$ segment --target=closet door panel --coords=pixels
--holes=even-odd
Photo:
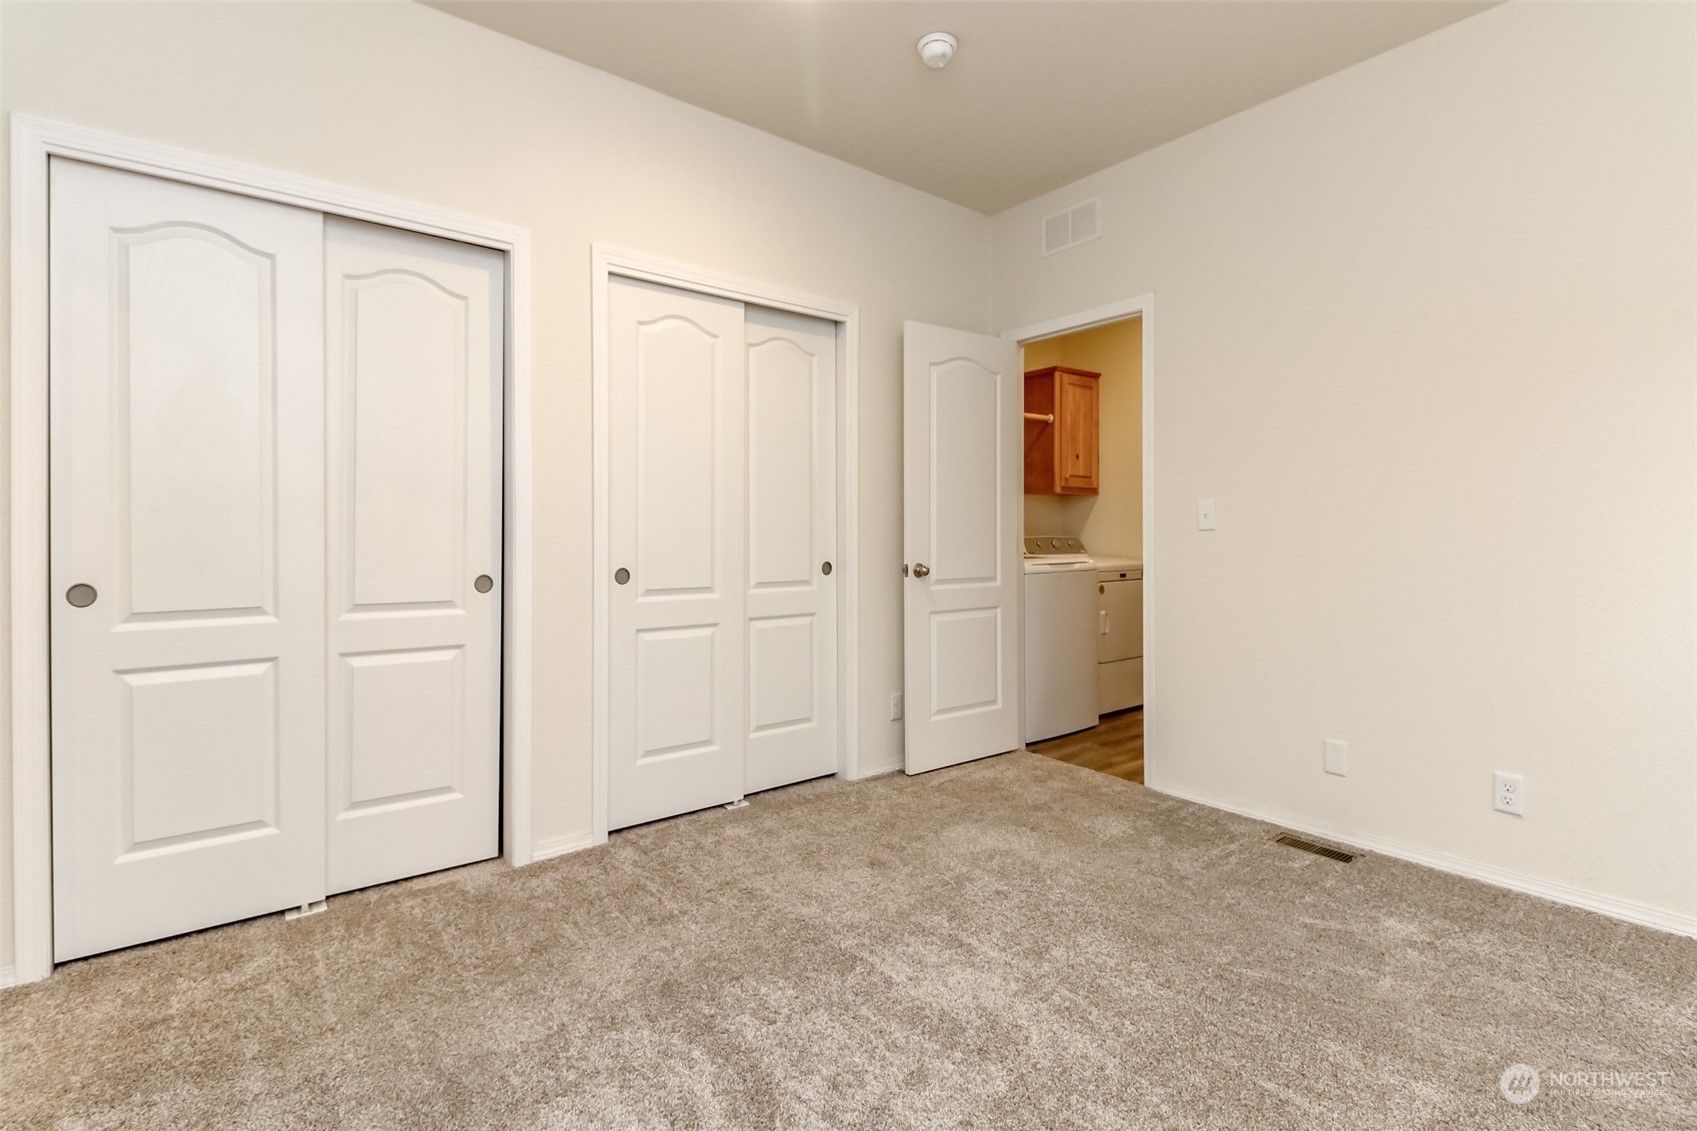
[[[747,791],[753,792],[835,772],[837,768],[836,563],[835,409],[836,385],[835,325],[824,320],[749,306],[746,316],[748,455],[747,516]]]
[[[310,902],[324,896],[324,703],[322,217],[316,213],[56,158],[51,162],[50,301],[51,591],[55,959],[60,961]]]
[[[498,853],[501,564],[501,451],[504,261],[495,251],[347,220],[327,221],[328,505],[331,659],[329,753],[329,890],[337,892],[487,858]]]
[[[610,826],[619,828],[735,800],[743,794],[745,651],[745,451],[743,309],[740,303],[614,278],[609,288],[611,392],[610,545],[616,575],[610,592],[611,718],[608,794]]]
[[[336,454],[345,466],[346,592],[351,610],[374,610],[412,604],[461,609],[471,580],[464,574],[467,555],[467,416],[473,380],[488,381],[491,358],[480,369],[471,355],[470,298],[448,291],[422,275],[406,271],[385,271],[341,280],[343,354],[337,372],[343,381],[341,446]]]

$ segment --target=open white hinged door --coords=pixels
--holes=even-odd
[[[915,774],[1015,749],[1019,746],[1020,578],[1019,511],[1022,501],[1021,405],[1024,401],[1019,347],[1015,342],[909,321],[904,328],[904,532],[907,576],[904,582],[906,772]]]

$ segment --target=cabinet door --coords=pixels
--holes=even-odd
[[[1103,582],[1098,585],[1098,661],[1105,664],[1142,656],[1143,632],[1142,581],[1128,579]]]
[[[1077,374],[1062,372],[1057,374],[1057,423],[1060,429],[1059,484],[1062,493],[1095,493],[1098,489],[1098,379]]]

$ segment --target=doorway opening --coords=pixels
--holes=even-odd
[[[1022,668],[1024,741],[1033,752],[1142,784],[1146,779],[1146,594],[1151,524],[1150,300],[1144,297],[1110,311],[1097,311],[1008,334],[1023,347],[1025,480],[1022,518],[1024,647]]]

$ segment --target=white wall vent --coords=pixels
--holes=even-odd
[[[1099,237],[1101,233],[1099,209],[1100,201],[1096,198],[1049,216],[1042,221],[1042,255],[1047,256]]]

